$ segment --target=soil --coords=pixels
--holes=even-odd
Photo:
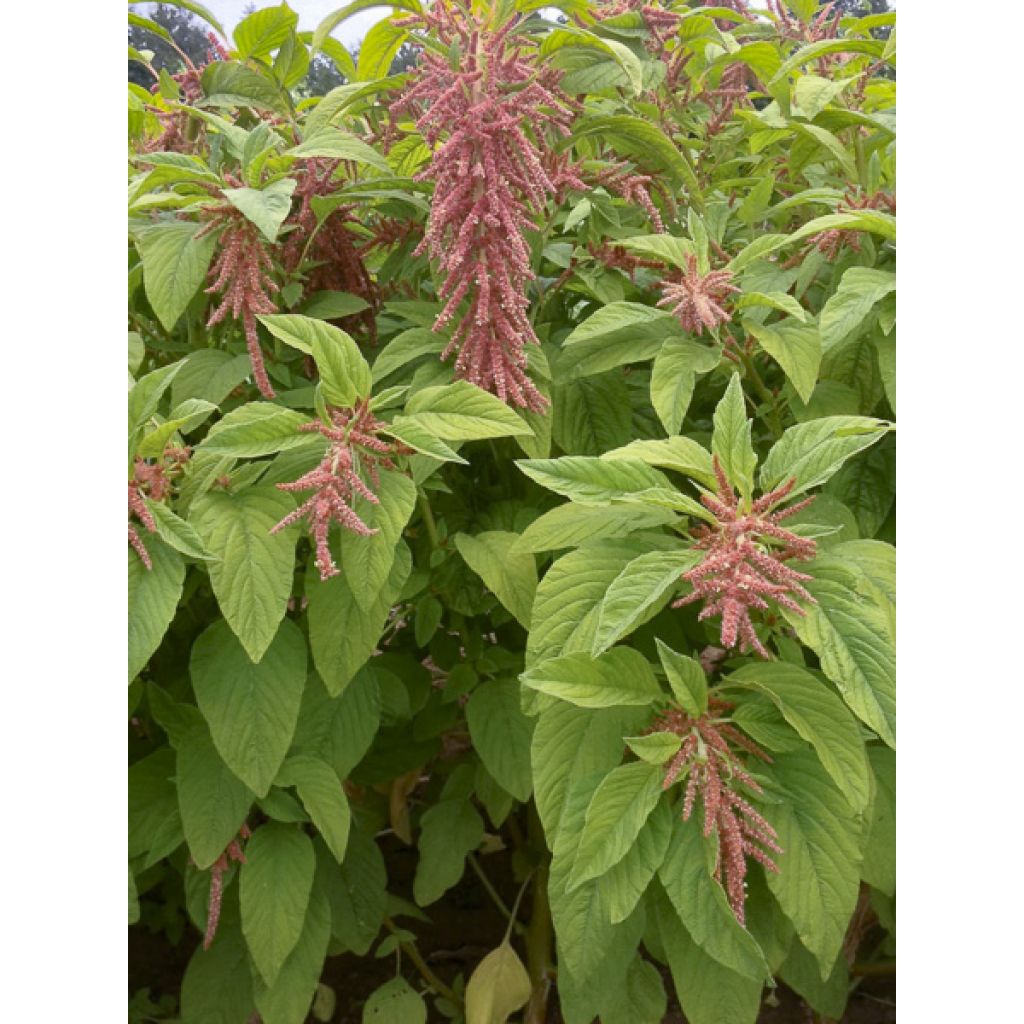
[[[506,922],[473,872],[467,870],[461,882],[427,910],[431,924],[404,917],[398,923],[418,935],[417,947],[432,970],[448,984],[461,972],[467,978],[475,965],[500,941]],[[199,939],[192,930],[175,946],[161,935],[137,927],[129,930],[129,992],[148,987],[154,1000],[165,994],[177,997],[183,972]],[[394,957],[374,958],[371,953],[366,956],[342,955],[327,959],[321,981],[335,992],[338,1004],[330,1024],[361,1024],[363,1006],[370,993],[394,976]],[[895,976],[864,977],[851,996],[841,1024],[896,1024]],[[757,1024],[812,1024],[816,1020],[799,996],[782,984],[764,1002]],[[389,890],[410,901],[417,853],[393,837],[382,842],[389,871]],[[481,858],[486,871],[507,905],[513,904],[517,890],[507,855],[498,854]],[[687,1024],[675,998],[670,975],[666,969],[662,971],[670,1005],[662,1024]],[[554,993],[550,1004],[547,1024],[563,1024]],[[404,974],[414,986],[419,981],[413,966],[408,964]],[[446,1019],[431,1008],[429,1024],[442,1024]]]

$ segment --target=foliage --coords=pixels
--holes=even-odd
[[[350,55],[330,33],[365,4],[348,4],[307,34],[286,4],[252,11],[226,40],[201,4],[172,4],[210,25],[210,50],[172,63],[129,50],[147,85],[129,84],[129,923],[194,949],[181,986],[179,1020],[282,1024],[329,1018],[335,995],[319,981],[328,955],[395,956],[397,974],[365,1003],[364,1021],[543,1022],[554,978],[565,1021],[656,1022],[667,1012],[660,963],[690,1024],[753,1022],[766,987],[784,979],[819,1013],[839,1017],[864,936],[894,929],[895,485],[895,36],[875,37],[895,16],[820,18],[815,0],[751,6],[564,2],[556,25],[530,0],[401,2]],[[467,872],[487,878],[504,857],[517,888],[495,895],[509,926],[465,976],[434,971],[419,951],[431,918]],[[319,99],[303,84],[320,53],[346,80]],[[143,989],[132,998],[135,1015],[172,1012]],[[404,846],[416,867],[406,887],[395,869]],[[133,30],[167,31],[131,10]]]

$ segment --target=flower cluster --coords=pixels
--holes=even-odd
[[[670,307],[670,311],[680,322],[685,330],[692,333],[700,333],[705,327],[710,330],[723,323],[731,321],[731,316],[722,306],[729,294],[740,290],[731,283],[732,273],[727,270],[714,271],[703,275],[699,273],[696,255],[690,253],[687,257],[687,270],[662,283],[663,298],[656,303],[660,307]]]
[[[172,477],[189,458],[190,452],[188,448],[167,447],[162,461],[151,463],[139,458],[135,459],[133,479],[128,482],[128,541],[148,571],[152,569],[152,560],[135,524],[130,520],[133,515],[149,533],[157,533],[157,525],[147,502],[147,498],[154,501],[161,501],[169,495],[172,484]]]
[[[262,395],[270,400],[275,397],[265,366],[259,342],[256,315],[277,313],[277,307],[270,295],[279,291],[279,287],[271,276],[273,262],[256,226],[227,202],[208,209],[209,223],[200,231],[199,235],[221,228],[218,253],[209,270],[210,284],[205,293],[221,292],[222,299],[207,321],[208,328],[220,322],[230,313],[233,319],[242,321],[255,381]],[[230,175],[225,175],[231,185]]]
[[[353,205],[343,205],[332,211],[318,229],[316,213],[312,206],[312,197],[332,195],[339,188],[335,175],[342,161],[323,158],[313,158],[302,161],[295,174],[297,184],[294,195],[299,205],[285,223],[293,228],[282,248],[282,261],[289,274],[298,270],[305,256],[315,263],[307,281],[307,293],[324,290],[349,292],[363,298],[369,308],[344,319],[347,326],[360,325],[367,331],[371,344],[376,342],[376,324],[375,315],[379,308],[379,295],[375,284],[367,270],[356,242],[356,236],[347,226],[352,220]]]
[[[379,468],[392,470],[396,468],[391,456],[410,452],[397,442],[383,440],[377,435],[384,425],[372,415],[366,400],[352,409],[330,409],[331,425],[316,420],[298,427],[301,432],[319,433],[331,442],[319,466],[294,481],[276,485],[285,492],[312,491],[316,492],[269,531],[275,533],[302,519],[307,519],[316,550],[315,563],[323,581],[341,572],[331,556],[328,540],[332,521],[361,536],[373,535],[379,531],[368,526],[351,507],[357,495],[377,506],[379,499],[360,474],[365,472],[374,486],[379,486]]]
[[[220,916],[223,892],[223,875],[228,869],[231,862],[246,863],[245,856],[239,841],[249,839],[251,833],[247,824],[243,823],[238,834],[238,838],[234,839],[210,868],[211,874],[207,921],[203,942],[203,950],[209,949],[215,937]]]
[[[424,51],[412,85],[396,107],[418,115],[417,127],[434,151],[430,166],[417,177],[435,181],[435,191],[425,236],[416,253],[428,251],[437,261],[443,279],[438,292],[445,305],[435,321],[435,331],[457,322],[443,359],[457,352],[456,374],[514,404],[541,412],[547,402],[527,376],[525,345],[539,343],[528,317],[527,285],[534,279],[525,232],[533,227],[556,188],[542,165],[544,132],[549,129],[566,135],[574,112],[570,102],[557,90],[558,71],[526,60],[521,50],[525,43],[512,33],[520,19],[516,14],[495,29],[487,25],[485,13],[471,15],[448,0],[440,0],[426,11],[402,22],[425,24],[448,50],[459,54],[457,67],[441,52]],[[459,315],[464,300],[469,307]]]
[[[834,262],[844,243],[853,251],[861,252],[860,233],[854,229],[831,228],[813,235],[809,241],[809,247],[822,253],[829,262]],[[891,212],[895,212],[895,197],[883,191],[878,191],[869,196],[861,194],[855,189],[850,188],[846,193],[843,201],[837,205],[836,212],[840,213],[885,208]]]
[[[794,478],[753,502],[748,510],[743,509],[716,456],[713,461],[718,486],[715,494],[704,493],[700,499],[718,520],[713,527],[701,525],[694,530],[698,548],[708,552],[697,566],[682,575],[693,587],[693,591],[673,604],[676,608],[701,600],[705,601],[698,620],[721,614],[721,644],[727,649],[735,648],[739,641],[742,651],[752,649],[767,660],[772,657],[757,636],[750,618],[751,609],[769,609],[768,599],[799,614],[806,614],[794,598],[817,603],[802,584],[811,577],[784,564],[788,559],[809,560],[816,554],[816,542],[803,538],[779,525],[781,521],[806,507],[814,498],[807,498],[785,509],[773,511],[791,492],[795,484]]]
[[[769,852],[782,854],[774,828],[734,787],[740,783],[758,795],[764,791],[747,770],[734,747],[739,748],[767,763],[772,758],[724,718],[733,705],[711,696],[707,712],[695,719],[677,707],[661,713],[649,733],[670,732],[683,739],[679,750],[666,767],[662,788],[668,789],[684,772],[688,773],[681,818],[689,821],[699,792],[704,808],[703,836],[707,837],[716,830],[719,849],[714,878],[723,884],[731,906],[740,923],[744,924],[745,880],[748,856],[760,862],[767,870],[777,873],[778,867]]]

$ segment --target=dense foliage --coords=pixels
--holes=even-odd
[[[129,923],[192,949],[174,1016],[188,1024],[332,1020],[334,993],[319,982],[328,955],[394,956],[396,973],[364,1006],[366,1022],[549,1020],[653,1024],[676,998],[691,1024],[753,1023],[769,987],[784,980],[824,1019],[841,1017],[857,961],[892,954],[894,907],[895,36],[893,15],[849,16],[807,0],[771,4],[565,0],[403,0],[367,34],[355,62],[329,33],[371,0],[356,0],[304,35],[287,5],[256,10],[227,38],[208,11],[179,2],[211,25],[209,53],[172,73],[130,48],[152,87],[129,84]],[[467,871],[482,876],[509,921],[490,954],[453,976],[419,954],[431,914]],[[300,90],[314,53],[327,53],[349,81],[317,99]],[[503,857],[516,887],[503,899],[488,876]],[[420,54],[409,71],[387,75],[401,46]],[[394,871],[403,844],[415,864],[410,887]],[[164,1012],[137,995],[137,1020]],[[135,12],[136,29],[164,31]]]

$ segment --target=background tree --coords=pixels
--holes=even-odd
[[[207,33],[211,30],[202,21],[184,9],[159,4],[148,16],[153,21],[166,29],[180,48],[198,66],[205,62],[210,43]],[[141,51],[148,50],[153,52],[152,65],[158,70],[166,68],[169,73],[176,73],[182,69],[182,57],[165,41],[146,29],[131,25],[128,31],[128,44]],[[153,84],[152,76],[137,62],[128,61],[128,79],[147,88]]]

